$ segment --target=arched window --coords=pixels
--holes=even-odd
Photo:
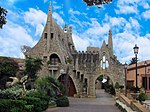
[[[52,54],[50,57],[50,64],[53,65],[58,65],[60,62],[61,64],[61,62],[57,54]]]
[[[106,58],[105,54],[104,52],[102,58],[100,62],[100,67],[104,69],[108,68],[109,67],[109,63],[107,59]]]
[[[106,68],[110,67],[109,66],[108,60],[106,60]]]
[[[102,69],[103,66],[103,61],[101,59],[100,65]]]

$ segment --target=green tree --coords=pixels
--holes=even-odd
[[[32,79],[32,81],[35,81],[37,77],[37,72],[42,69],[42,64],[43,66],[42,61],[42,60],[38,58],[34,59],[35,58],[27,58],[25,61],[25,71],[29,78],[30,79]]]
[[[6,20],[7,10],[1,7],[0,8],[0,27],[2,30],[3,25],[6,24],[7,21]]]
[[[103,75],[101,75],[96,79],[99,80],[101,82],[103,79]]]
[[[14,76],[15,76],[18,71],[19,71],[19,67],[17,61],[16,63],[13,59],[6,57],[0,57],[0,87],[1,89],[5,88],[6,82],[8,81],[9,77]]]
[[[117,81],[115,84],[115,89],[119,89],[120,85]]]

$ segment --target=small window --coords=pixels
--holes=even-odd
[[[44,39],[47,39],[47,33],[44,33]]]
[[[78,80],[80,76],[80,72],[77,72],[77,78]]]
[[[109,66],[109,63],[106,59],[106,68],[110,67]]]
[[[53,33],[51,33],[51,39],[53,39]]]
[[[101,59],[100,66],[103,67],[103,63]]]
[[[44,62],[48,61],[47,60],[47,56],[44,56],[43,59]]]

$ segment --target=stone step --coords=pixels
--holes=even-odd
[[[118,100],[116,100],[116,104],[117,103],[124,109],[128,112],[137,112],[133,110],[129,107],[123,103]]]

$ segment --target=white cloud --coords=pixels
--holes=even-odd
[[[65,23],[63,19],[58,13],[54,12],[53,13],[53,18],[56,20],[57,24],[60,24],[58,25],[63,26]]]
[[[146,11],[142,13],[143,18],[148,19],[150,19],[150,10],[146,10]]]
[[[107,33],[108,33],[108,31],[110,28],[109,24],[106,23],[106,24],[101,25],[96,19],[92,18],[91,21],[92,22],[89,29],[86,31],[87,35],[90,35],[94,37],[96,35],[103,35]]]
[[[125,31],[132,33],[132,32],[137,33],[139,33],[140,27],[140,26],[139,22],[135,19],[134,20],[131,16],[128,21],[127,21],[125,25],[124,30]]]
[[[150,39],[149,39],[146,37],[150,35],[147,35],[143,37],[135,34],[132,34],[128,32],[122,32],[124,33],[119,33],[115,35],[114,36],[114,45],[115,53],[119,59],[122,63],[127,62],[129,63],[131,59],[131,58],[135,56],[133,51],[133,47],[134,47],[136,43],[139,47],[139,50],[138,59],[141,61],[148,59],[149,59],[150,52],[145,52],[148,51],[149,51],[150,45]]]
[[[46,14],[42,11],[38,9],[36,9],[30,8],[29,11],[28,11],[24,13],[24,17],[25,23],[27,23],[31,25],[36,28],[36,31],[35,36],[40,35],[41,35],[43,29],[46,21],[47,15],[48,14]]]
[[[38,36],[36,35],[41,36],[42,32],[44,28],[45,27],[41,24],[37,24],[36,29],[35,36]]]
[[[90,43],[88,39],[86,38],[82,38],[77,35],[79,34],[73,33],[72,38],[73,36],[73,41],[77,50],[82,51],[86,51],[86,49],[89,45],[90,47]]]
[[[6,0],[8,3],[9,4],[13,5],[14,3],[19,2],[26,1],[24,0]]]
[[[121,13],[126,14],[136,13],[137,15],[137,8],[133,6],[120,6],[120,8],[119,6],[120,10],[115,10],[117,14]]]
[[[63,8],[61,6],[53,5],[53,9],[56,10]]]
[[[76,11],[71,8],[69,11],[70,14],[75,15],[79,15],[82,14],[78,11]]]
[[[114,17],[108,16],[106,13],[104,21],[105,23],[109,23],[110,26],[113,27],[117,26],[118,30],[119,29],[124,26],[127,22],[127,20],[125,18],[121,17]]]
[[[106,15],[102,22],[100,24],[97,19],[93,18],[89,18],[90,20],[91,21],[87,23],[89,26],[87,30],[85,30],[82,32],[81,33],[77,32],[73,34],[73,39],[75,43],[77,50],[85,50],[87,46],[92,46],[101,47],[103,39],[104,40],[105,40],[107,44],[108,34],[108,30],[112,28],[113,29],[112,34],[113,32],[113,36],[114,50],[115,54],[122,63],[127,62],[129,63],[132,57],[134,57],[133,48],[136,43],[140,48],[140,50],[138,56],[140,61],[147,59],[149,58],[150,53],[146,53],[145,51],[148,51],[150,47],[150,35],[148,34],[145,36],[140,36],[140,31],[141,25],[140,25],[138,20],[132,17],[131,17],[128,19],[126,19],[122,17],[113,17]],[[82,20],[78,20],[81,24],[82,25],[84,24],[80,21]],[[81,44],[82,43],[84,44]]]
[[[143,5],[144,9],[149,9],[150,7],[148,3],[144,2]]]
[[[17,24],[15,24],[11,22],[8,20],[7,24],[4,26],[2,30],[0,30],[0,55],[4,56],[17,57],[23,57],[23,54],[21,53],[20,46],[25,45],[31,46],[36,45],[34,44],[38,41],[33,40],[31,36],[28,33],[26,29],[21,26]]]
[[[48,1],[49,0],[44,0],[44,3]]]
[[[141,0],[118,0],[117,4],[117,8],[119,9],[115,9],[115,12],[118,14],[137,14],[138,12],[138,8],[137,8],[140,1]]]

